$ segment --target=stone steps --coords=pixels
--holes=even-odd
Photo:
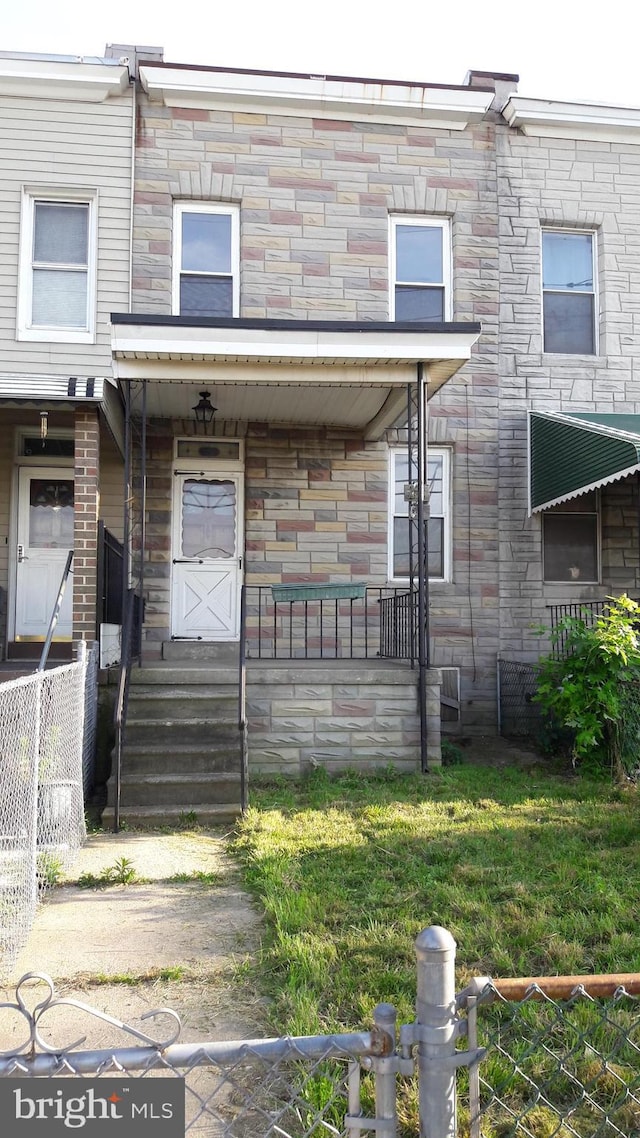
[[[153,665],[131,670],[121,776],[121,816],[131,824],[166,825],[176,821],[181,814],[195,813],[211,824],[232,820],[240,810],[240,773],[241,743],[238,728],[238,699],[237,646],[197,645],[176,642],[163,647],[167,657]],[[113,813],[114,779],[109,784],[109,809]]]
[[[240,801],[240,771],[212,772],[198,772],[163,774],[124,774],[121,781],[121,807],[136,807],[145,802],[156,807],[167,805],[181,807],[188,811],[193,810],[197,812],[200,806],[214,801],[220,805],[238,805]]]
[[[237,804],[203,803],[194,809],[177,806],[128,806],[120,808],[120,820],[125,826],[154,828],[159,827],[175,828],[191,824],[206,826],[232,825],[241,813],[239,799]],[[114,814],[113,808],[110,804],[102,814],[102,825],[108,829],[113,824]]]
[[[145,738],[143,742],[130,743],[127,739],[124,764],[127,774],[150,774],[166,775],[183,771],[195,774],[206,774],[221,773],[238,769],[239,732],[235,729],[227,738],[221,738],[203,743],[197,742],[189,744],[185,743],[179,747],[162,739]]]

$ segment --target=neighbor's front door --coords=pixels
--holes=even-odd
[[[74,544],[74,486],[73,473],[62,468],[23,468],[19,469],[16,569],[15,638],[21,640],[39,640],[45,638],[60,585],[68,554]],[[72,635],[72,575],[68,579],[61,610],[55,632],[55,639],[70,639]]]
[[[172,593],[172,637],[213,641],[231,641],[239,638],[239,598],[242,566],[239,525],[241,510],[242,479],[240,474],[196,471],[192,473],[181,471],[174,473],[174,483]]]

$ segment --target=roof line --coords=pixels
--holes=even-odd
[[[179,70],[216,73],[275,77],[332,82],[340,82],[405,87],[409,86],[425,89],[494,93],[495,86],[471,86],[467,84],[454,85],[450,84],[428,83],[421,81],[324,74],[320,72],[295,72],[195,64],[174,63],[166,61],[140,60],[140,65],[146,68]]]
[[[457,333],[480,334],[482,327],[479,322],[365,321],[324,320],[318,321],[245,318],[194,317],[181,315],[167,316],[159,314],[129,313],[112,313],[110,318],[113,325],[129,325],[233,329],[309,332],[382,333],[393,335],[404,333]]]

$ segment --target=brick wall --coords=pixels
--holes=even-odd
[[[100,430],[97,409],[82,409],[75,412],[75,446],[74,475],[75,485],[74,510],[73,612],[73,639],[94,640],[96,628],[97,584],[97,527],[99,512],[99,482]]]

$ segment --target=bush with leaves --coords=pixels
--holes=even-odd
[[[638,684],[637,693],[640,702],[640,605],[624,594],[616,598],[609,598],[604,612],[591,625],[585,618],[565,617],[551,633],[554,650],[540,661],[540,671],[536,699],[550,718],[573,732],[572,756],[574,764],[593,771],[609,768],[614,773],[636,769],[639,759],[629,744],[629,732],[625,728],[625,718],[628,713],[629,692]]]

